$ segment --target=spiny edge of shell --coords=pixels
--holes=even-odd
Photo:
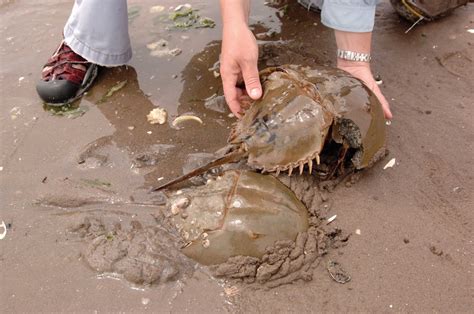
[[[313,155],[307,158],[299,160],[295,162],[280,166],[276,166],[271,168],[262,167],[262,172],[275,173],[278,175],[283,171],[289,171],[289,175],[291,176],[293,170],[299,168],[300,170],[300,175],[302,172],[302,168],[303,170],[304,165],[308,164],[310,168],[310,174],[312,171],[312,166],[313,160],[317,159],[316,160],[317,165],[318,164],[320,163],[319,158],[320,158],[319,153],[314,153]]]

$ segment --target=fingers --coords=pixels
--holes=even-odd
[[[259,74],[257,66],[257,60],[251,60],[242,64],[242,76],[244,80],[247,93],[253,100],[259,99],[262,95],[262,89],[259,77]]]
[[[374,84],[372,90],[377,97],[381,104],[385,117],[387,120],[391,120],[393,117],[392,113],[391,112],[389,104],[385,97],[382,93],[380,89],[377,84]]]
[[[239,94],[238,89],[236,86],[238,78],[238,74],[235,73],[235,71],[229,71],[224,68],[221,68],[221,74],[223,85],[224,95],[229,108],[236,117],[240,118],[240,114],[241,108],[239,100]]]

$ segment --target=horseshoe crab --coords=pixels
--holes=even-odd
[[[260,72],[264,93],[261,99],[254,102],[234,127],[228,141],[231,146],[229,153],[210,163],[155,189],[159,190],[204,172],[219,165],[247,158],[247,163],[251,168],[269,172],[287,171],[290,176],[296,167],[302,173],[306,164],[310,174],[315,168],[317,174],[324,179],[330,178],[348,166],[357,169],[366,168],[385,155],[385,122],[381,106],[376,96],[359,80],[342,70],[325,67],[312,68],[293,65],[286,65],[277,67],[270,67]]]
[[[308,220],[306,208],[286,186],[273,176],[260,174],[248,171],[230,170],[205,185],[177,192],[167,201],[168,214],[173,225],[177,228],[185,242],[182,250],[184,254],[205,265],[224,263],[230,257],[239,255],[250,256],[261,258],[267,247],[280,240],[289,240],[294,241],[298,233],[308,230]]]

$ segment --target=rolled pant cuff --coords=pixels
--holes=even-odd
[[[74,36],[74,31],[67,24],[64,29],[64,38],[67,45],[77,54],[81,56],[88,61],[95,64],[102,66],[110,67],[123,65],[127,63],[132,57],[132,51],[131,46],[125,53],[119,54],[106,54],[96,50],[92,48]]]

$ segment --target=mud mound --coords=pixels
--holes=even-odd
[[[161,284],[190,276],[193,272],[194,264],[185,256],[181,254],[177,246],[178,241],[169,231],[157,226],[143,226],[139,221],[131,221],[129,229],[123,230],[121,224],[117,223],[107,227],[99,218],[86,218],[70,230],[79,234],[87,243],[83,255],[87,264],[96,271],[102,274],[110,273],[124,277],[128,282],[143,285]]]
[[[327,241],[323,231],[315,227],[311,227],[308,231],[298,235],[296,241],[279,241],[273,246],[266,249],[266,253],[261,260],[257,258],[245,256],[237,256],[231,258],[225,263],[210,268],[216,277],[224,277],[236,279],[240,279],[246,283],[256,283],[265,287],[270,288],[276,287],[284,284],[288,284],[300,279],[308,281],[312,279],[312,267],[317,258],[326,253]]]
[[[224,263],[210,267],[212,274],[217,277],[222,277],[240,281],[247,284],[252,284],[256,287],[272,288],[291,283],[301,279],[307,281],[313,280],[313,269],[319,262],[320,257],[326,254],[330,248],[337,248],[346,245],[349,237],[339,229],[333,229],[327,226],[323,226],[322,222],[331,206],[326,192],[318,187],[319,181],[316,177],[309,175],[296,176],[290,177],[283,175],[278,178],[291,189],[296,195],[308,207],[310,227],[306,232],[299,233],[295,241],[279,241],[266,249],[266,253],[261,259],[247,256],[234,256]]]

